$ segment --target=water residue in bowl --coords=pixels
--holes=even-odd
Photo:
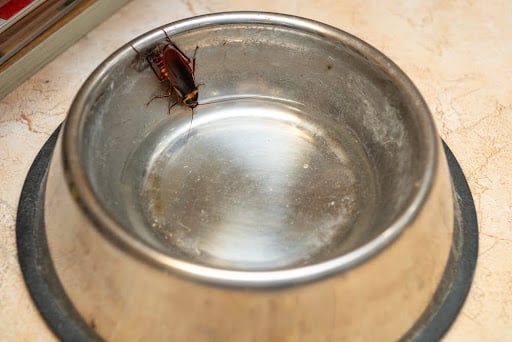
[[[313,258],[328,258],[354,248],[371,227],[374,213],[375,190],[372,174],[364,153],[354,137],[341,127],[322,129],[308,120],[300,110],[280,102],[244,99],[204,107],[197,111],[191,132],[187,123],[183,122],[183,127],[175,127],[172,120],[155,130],[133,154],[132,159],[138,161],[136,165],[127,164],[123,174],[126,194],[124,198],[134,232],[144,237],[151,244],[173,256],[212,266],[244,270],[275,269],[308,263]]]

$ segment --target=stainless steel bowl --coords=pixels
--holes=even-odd
[[[99,66],[82,87],[72,105],[54,155],[48,177],[45,204],[46,233],[52,259],[63,288],[82,317],[106,340],[285,341],[396,340],[405,334],[426,309],[442,277],[451,247],[453,228],[453,197],[445,157],[429,111],[414,85],[397,66],[375,49],[345,32],[307,19],[269,13],[224,13],[191,18],[162,27],[172,40],[190,57],[197,48],[195,79],[200,85],[199,106],[193,111],[179,104],[168,113],[169,98],[149,100],[168,91],[128,43]],[[161,29],[156,29],[130,42],[139,52],[150,51],[166,37]]]

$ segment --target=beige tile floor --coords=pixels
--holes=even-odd
[[[480,251],[474,283],[464,308],[445,338],[446,341],[512,341],[512,201],[512,141],[509,137],[512,131],[512,1],[447,1],[441,0],[419,1],[285,1],[281,0],[265,1],[248,0],[244,2],[229,0],[210,0],[152,1],[134,0],[40,71],[0,102],[0,341],[52,341],[54,337],[40,317],[26,290],[17,260],[15,241],[15,213],[21,187],[30,164],[44,142],[63,119],[76,92],[83,81],[104,58],[125,42],[154,27],[193,15],[232,10],[257,10],[287,13],[318,20],[347,31],[367,41],[393,59],[416,83],[431,108],[441,136],[448,143],[464,169],[474,196],[480,224]]]

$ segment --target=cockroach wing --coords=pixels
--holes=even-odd
[[[171,86],[175,87],[184,95],[188,94],[197,88],[195,84],[194,78],[190,64],[188,60],[178,51],[170,46],[167,46],[164,52],[164,57],[163,55],[164,62],[170,77]]]

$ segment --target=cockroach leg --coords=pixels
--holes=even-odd
[[[168,93],[167,94],[159,95],[154,95],[146,104],[147,107],[153,100],[158,99],[167,98],[172,97],[174,92],[174,88],[170,87],[170,89]],[[172,108],[172,106],[168,109]],[[177,102],[173,105],[174,106]]]
[[[171,111],[172,108],[179,103],[179,100],[176,100],[173,104],[168,107],[168,115],[170,115]]]

